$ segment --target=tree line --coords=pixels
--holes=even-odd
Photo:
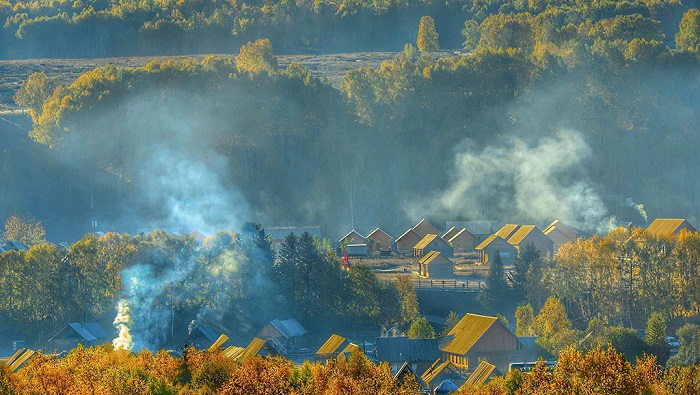
[[[57,394],[90,393],[118,394],[125,393],[158,394],[243,394],[256,395],[279,394],[391,394],[406,395],[419,393],[418,381],[409,374],[399,381],[393,377],[387,364],[375,365],[358,351],[343,359],[324,365],[306,362],[299,367],[281,357],[267,358],[255,357],[240,365],[216,352],[202,352],[188,347],[181,357],[174,358],[163,350],[155,354],[147,350],[135,354],[112,350],[110,345],[93,348],[77,347],[61,359],[40,353],[31,358],[24,367],[15,372],[0,364],[0,388],[4,393],[13,395],[47,393]],[[483,385],[462,387],[455,394],[536,394],[587,393],[626,394],[683,395],[697,393],[699,373],[697,366],[660,369],[653,357],[647,356],[631,363],[612,348],[596,348],[586,353],[568,347],[559,354],[557,364],[550,372],[544,362],[539,362],[531,372],[509,371]]]
[[[306,325],[341,328],[351,325],[379,328],[383,326],[400,325],[406,328],[418,317],[418,303],[412,283],[405,278],[387,286],[379,282],[374,272],[363,265],[344,270],[329,245],[307,234],[287,236],[278,255],[271,250],[271,241],[259,226],[247,223],[240,232],[220,231],[205,239],[200,248],[191,236],[175,235],[162,231],[134,235],[111,233],[100,236],[88,234],[68,247],[38,240],[26,251],[10,251],[0,254],[0,266],[4,275],[0,279],[0,315],[3,319],[2,332],[42,342],[67,323],[99,321],[113,313],[118,299],[128,301],[133,323],[129,330],[146,346],[159,348],[184,338],[188,322],[194,320],[227,328],[239,336],[253,335],[268,321],[275,318],[295,317]]]
[[[662,24],[663,30],[671,40],[670,31],[676,27],[682,13],[690,7],[675,0],[590,2],[582,1],[492,1],[404,2],[387,0],[370,2],[357,0],[300,2],[282,1],[260,1],[240,2],[219,0],[206,3],[196,0],[182,2],[164,1],[118,1],[106,0],[84,1],[35,1],[7,0],[0,3],[0,17],[4,22],[2,38],[7,45],[0,49],[0,57],[94,57],[139,55],[209,53],[229,52],[248,41],[264,37],[271,38],[284,52],[319,51],[346,52],[368,50],[396,50],[404,43],[415,39],[419,18],[429,15],[435,19],[443,48],[459,47],[461,29],[466,20],[469,25],[484,21],[495,15],[506,16],[519,13],[548,14],[547,23],[556,23],[565,19],[577,26],[582,20],[589,23],[619,16],[641,15]],[[390,32],[385,29],[387,25],[393,26]]]

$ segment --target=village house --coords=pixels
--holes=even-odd
[[[430,278],[444,279],[449,278],[454,278],[454,263],[448,258],[438,251],[432,251],[419,260],[419,275],[423,277]]]
[[[414,253],[414,257],[418,258],[422,257],[426,254],[431,251],[436,251],[441,252],[444,256],[453,257],[454,251],[451,245],[446,241],[440,237],[436,234],[427,234],[413,247]]]
[[[104,329],[96,322],[84,323],[73,322],[67,325],[52,337],[48,340],[49,350],[55,351],[58,350],[69,350],[74,348],[81,344],[86,347],[94,346],[110,342],[110,337]]]
[[[397,337],[380,337],[375,339],[374,360],[379,363],[386,362],[391,368],[392,373],[397,373],[400,368],[406,363],[408,363],[412,371],[418,375],[420,375],[426,371],[436,359],[440,358],[440,352],[438,342],[436,338],[414,339],[404,336]]]
[[[454,227],[458,229],[465,228],[476,237],[478,241],[477,244],[484,240],[488,237],[493,234],[502,227],[502,224],[496,221],[446,221],[446,228],[448,229]]]
[[[413,230],[417,233],[422,237],[423,237],[429,234],[441,234],[441,232],[431,224],[429,222],[424,219],[423,218],[420,222],[413,227]]]
[[[224,349],[224,354],[229,350],[233,360],[242,364],[248,360],[256,356],[271,357],[279,355],[276,349],[265,340],[260,338],[254,337],[248,345],[248,346],[241,350],[240,347],[230,348]]]
[[[558,220],[555,220],[546,227],[543,233],[552,240],[553,244],[553,252],[557,251],[561,245],[567,242],[575,241],[577,238],[581,236],[580,232],[570,227]]]
[[[367,235],[366,239],[370,249],[372,253],[373,252],[387,253],[391,251],[393,247],[393,238],[388,234],[379,228],[378,228]]]
[[[27,251],[30,249],[26,245],[18,241],[14,240],[11,240],[6,243],[4,247],[3,246],[4,251]]]
[[[649,236],[656,237],[667,237],[679,234],[683,229],[694,234],[698,230],[684,219],[657,218],[646,228],[646,232]]]
[[[345,338],[336,334],[332,334],[317,351],[314,356],[316,362],[325,363],[331,360],[335,360],[345,357],[354,351],[359,349],[359,346],[350,342]]]
[[[519,255],[528,244],[532,244],[540,252],[543,257],[549,254],[551,255],[553,251],[553,241],[548,237],[534,225],[521,225],[517,229],[506,241],[516,247]]]
[[[412,229],[408,229],[407,231],[396,239],[396,248],[399,253],[406,255],[413,254],[413,247],[423,238],[419,234]]]
[[[469,232],[466,228],[462,228],[462,229],[458,231],[449,238],[442,237],[452,246],[455,253],[464,253],[468,252],[473,251],[478,244],[476,236]]]
[[[527,361],[534,357],[528,348],[496,317],[485,316],[473,314],[466,314],[441,342],[440,347],[444,359],[450,362],[460,369],[465,371],[474,370],[481,361],[486,361],[493,365],[500,371],[507,371],[510,362]]]
[[[454,227],[449,228],[447,232],[444,233],[441,237],[446,240],[448,240],[453,237],[453,236],[459,232],[459,229],[453,226]]]
[[[345,250],[349,255],[358,256],[365,256],[368,254],[368,250],[367,241],[361,234],[354,230],[353,230],[338,240],[339,250],[341,251]]]
[[[283,354],[295,350],[307,347],[310,342],[310,337],[306,329],[294,318],[284,320],[275,319],[267,323],[258,333],[256,337],[266,340],[275,347],[277,351]]]
[[[480,253],[480,263],[488,263],[492,261],[497,252],[501,257],[502,263],[505,265],[512,265],[517,255],[517,250],[514,246],[498,235],[495,234],[490,236],[474,249]]]
[[[191,330],[184,342],[186,346],[192,346],[200,350],[207,349],[215,343],[219,337],[213,329],[209,326],[195,325]]]

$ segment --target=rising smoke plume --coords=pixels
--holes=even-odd
[[[133,324],[129,312],[128,302],[125,300],[119,300],[117,307],[117,315],[113,324],[119,330],[119,334],[112,342],[115,350],[131,350],[134,345],[132,337],[130,333],[129,326]]]
[[[626,200],[627,205],[632,208],[634,208],[645,221],[646,224],[648,221],[647,212],[646,214],[645,208],[643,204],[638,204],[633,201],[629,196]]]
[[[503,144],[479,149],[468,143],[464,144],[455,157],[452,181],[445,191],[431,195],[419,203],[407,206],[408,214],[417,218],[427,215],[446,217],[464,216],[474,219],[496,219],[512,221],[541,221],[557,219],[586,230],[597,230],[605,220],[607,211],[602,199],[587,177],[584,169],[585,161],[591,154],[591,150],[580,133],[570,130],[563,130],[532,145],[518,138],[513,138]]]

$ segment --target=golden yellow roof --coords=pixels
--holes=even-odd
[[[351,353],[355,351],[359,350],[359,346],[356,344],[352,343],[348,343],[348,344],[340,353],[341,355],[347,353]]]
[[[513,233],[509,239],[507,240],[510,244],[515,245],[519,245],[526,236],[537,227],[533,225],[523,225],[517,229],[517,231]]]
[[[451,364],[449,360],[443,362],[438,365],[439,359],[433,363],[429,369],[425,371],[421,377],[422,380],[429,385],[431,381],[433,381],[437,376],[441,372]]]
[[[438,255],[441,253],[433,250],[429,252],[419,260],[419,263],[422,264],[428,263],[434,259],[436,255]]]
[[[434,240],[438,237],[436,234],[427,234],[412,248],[421,250],[425,248]]]
[[[506,240],[510,237],[513,232],[520,226],[516,224],[506,224],[495,234]]]
[[[332,334],[329,338],[319,349],[316,354],[333,354],[337,352],[339,347],[347,340],[341,336],[336,334]]]
[[[655,236],[669,236],[676,233],[684,224],[688,226],[690,231],[693,232],[697,231],[692,225],[688,224],[685,219],[677,219],[657,218],[647,227],[646,231],[648,235]]]
[[[481,250],[485,248],[495,240],[498,238],[502,238],[496,234],[492,234],[479,244],[475,249],[476,250]]]
[[[240,356],[245,350],[245,348],[237,346],[230,346],[228,347],[222,351],[222,355],[227,358],[237,360]]]
[[[475,386],[484,384],[488,378],[495,369],[495,365],[490,364],[486,361],[481,361],[473,373],[472,373],[464,384],[466,386]]]
[[[472,314],[466,314],[452,330],[448,334],[443,341],[440,349],[444,352],[460,355],[466,354],[471,348],[494,323],[498,319],[494,317]]]
[[[219,349],[223,343],[227,341],[228,340],[228,336],[224,334],[221,334],[213,344],[209,347],[207,351],[209,352],[213,352]]]
[[[246,362],[248,359],[252,358],[259,353],[261,349],[262,349],[266,342],[265,340],[255,337],[254,337],[246,348],[238,355],[237,362],[242,363]]]

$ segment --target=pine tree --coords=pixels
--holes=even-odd
[[[485,286],[478,298],[480,303],[489,308],[495,308],[505,299],[507,294],[509,291],[509,287],[507,282],[501,257],[499,252],[497,251],[492,262],[489,270],[489,274],[485,282]]]
[[[419,22],[418,35],[416,43],[418,48],[420,52],[426,52],[437,51],[439,48],[438,38],[438,34],[436,30],[433,18],[429,16],[423,16]]]

